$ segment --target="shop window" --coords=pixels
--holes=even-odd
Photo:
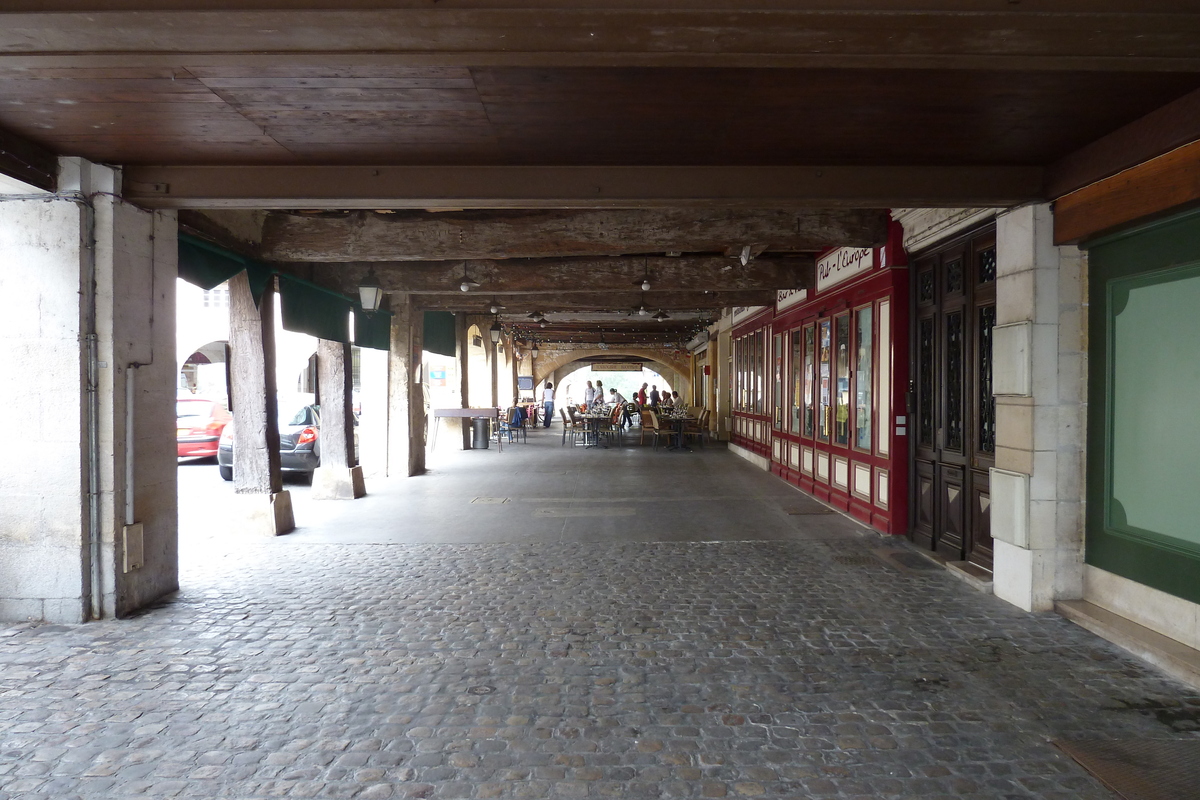
[[[855,341],[857,345],[857,359],[855,375],[855,446],[861,449],[871,450],[873,398],[872,394],[873,338],[873,307],[867,306],[856,311],[856,322]]]
[[[830,320],[824,320],[819,323],[818,388],[818,419],[817,438],[828,442],[832,432],[832,346],[832,324]]]
[[[891,331],[890,310],[891,300],[882,300],[879,304],[878,348],[879,378],[877,390],[878,404],[877,433],[877,452],[885,457],[890,451],[890,427],[892,386],[891,371],[891,352],[890,335]]]
[[[813,437],[815,432],[815,380],[814,376],[815,360],[815,326],[809,325],[804,328],[803,375],[803,435],[809,438]]]
[[[785,337],[781,334],[774,334],[774,372],[772,406],[774,410],[773,415],[774,427],[780,430],[783,426],[783,406],[784,402],[783,385],[784,353],[783,344]]]
[[[791,343],[791,380],[789,414],[789,423],[788,428],[791,433],[798,434],[801,430],[804,396],[804,370],[805,364],[803,344],[803,331],[795,330],[790,333]]]
[[[835,444],[845,445],[849,443],[850,427],[850,314],[842,314],[835,317],[837,355],[836,362],[837,376],[834,439]]]

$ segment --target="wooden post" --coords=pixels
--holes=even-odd
[[[420,377],[424,313],[414,308],[409,295],[391,295],[392,324],[389,357],[388,463],[387,474],[391,476],[413,476],[425,472],[426,419],[423,389]]]
[[[242,272],[230,279],[230,395],[233,401],[234,447],[233,473],[235,494],[250,496],[247,513],[253,523],[271,535],[285,533],[295,528],[289,493],[282,490],[276,388],[274,334],[274,288],[270,285],[262,297],[260,306],[256,307],[246,273]]]
[[[318,387],[320,391],[320,465],[314,475],[311,496],[315,499],[354,499],[366,495],[361,466],[356,466],[352,401],[352,375],[349,366],[351,356],[349,344],[321,339],[318,343],[317,356]]]
[[[460,380],[461,402],[461,408],[470,408],[469,383],[469,345],[467,333],[468,329],[467,315],[463,313],[455,313],[458,366]],[[465,417],[460,420],[463,450],[471,449],[471,419]]]
[[[499,375],[498,352],[497,343],[491,343],[491,350],[490,354],[491,366],[491,402],[493,406],[500,407],[499,396]]]

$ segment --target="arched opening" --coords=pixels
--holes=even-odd
[[[222,340],[208,342],[199,348],[184,360],[179,370],[178,389],[180,394],[219,399],[227,397],[228,363],[229,342]]]
[[[583,403],[586,388],[589,381],[595,386],[597,381],[602,382],[606,397],[613,388],[628,400],[633,400],[634,394],[646,383],[648,392],[654,386],[660,392],[671,389],[671,382],[659,369],[663,368],[654,362],[636,358],[618,361],[589,359],[568,364],[558,370],[561,393],[568,403]]]

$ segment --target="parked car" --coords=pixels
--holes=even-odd
[[[178,458],[211,457],[218,454],[218,442],[232,417],[222,402],[196,397],[179,397],[177,401],[177,454]]]
[[[311,394],[305,399],[289,402],[281,397],[279,404],[280,461],[282,471],[310,476],[320,464],[320,419],[319,406],[311,402]],[[219,474],[225,481],[233,480],[233,423],[226,426],[217,449]]]

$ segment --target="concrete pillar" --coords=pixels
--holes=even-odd
[[[413,476],[425,472],[426,413],[422,375],[423,312],[414,308],[409,295],[391,295],[392,318],[389,375],[389,394],[387,475],[392,476]]]
[[[5,397],[13,424],[6,433],[6,457],[0,465],[0,621],[32,620],[69,623],[129,613],[178,588],[176,483],[174,433],[176,224],[173,212],[145,212],[119,200],[119,172],[78,159],[60,160],[60,193],[0,203],[0,292],[10,303],[0,318],[0,368],[15,389]]]
[[[321,422],[320,437],[321,463],[314,474],[311,495],[314,499],[355,499],[366,495],[362,468],[355,463],[353,411],[351,405],[352,385],[350,344],[321,339],[318,343],[317,359]]]
[[[1055,600],[1082,597],[1084,468],[1086,404],[1085,291],[1084,261],[1078,248],[1053,246],[1053,216],[1049,205],[1031,205],[1010,211],[997,217],[997,323],[994,333],[994,387],[997,421],[996,467],[991,474],[991,529],[995,540],[994,593],[1025,610],[1050,610]]]
[[[230,392],[233,408],[234,492],[242,498],[243,514],[251,530],[267,535],[279,535],[293,530],[295,526],[289,493],[282,489],[280,465],[277,396],[274,344],[275,291],[269,285],[256,307],[247,275],[243,271],[229,280],[230,304]]]

